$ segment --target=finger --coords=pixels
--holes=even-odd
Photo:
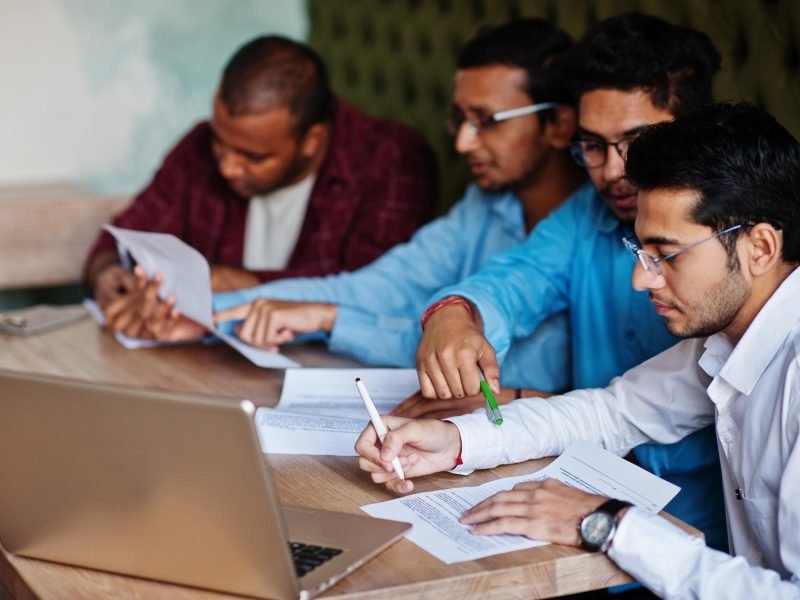
[[[489,343],[485,341],[480,355],[477,362],[491,388],[494,393],[500,393],[500,369],[496,357],[496,352]]]
[[[520,517],[508,516],[481,523],[474,524],[469,530],[476,535],[500,535],[505,534],[522,535],[534,539],[547,539],[536,534],[540,529],[536,520]]]
[[[414,490],[414,485],[412,480],[408,479],[404,480],[395,479],[386,483],[386,488],[398,494],[408,494]]]
[[[433,386],[435,393],[429,397],[434,398],[447,399],[453,397],[453,393],[449,385],[445,374],[438,361],[435,358],[431,360],[433,364],[426,371],[426,372]]]
[[[368,462],[375,463],[380,462],[380,450],[377,445],[378,441],[378,437],[373,427],[369,424],[361,433],[357,439],[354,448],[360,457]]]
[[[466,396],[474,396],[481,393],[480,384],[480,375],[477,366],[477,357],[473,357],[471,352],[468,356],[465,352],[464,357],[460,358],[458,362],[454,365],[454,379],[456,377],[463,390],[462,398]]]
[[[418,377],[420,384],[420,394],[425,398],[436,398],[436,392],[433,384],[430,378],[426,372],[421,371],[418,366]]]
[[[462,522],[479,522],[491,518],[502,516],[498,513],[492,513],[493,507],[510,503],[523,504],[529,500],[529,495],[523,491],[506,490],[506,491],[499,492],[473,506],[462,514]]]
[[[146,283],[142,293],[142,300],[140,306],[140,315],[145,322],[149,319],[157,306],[160,302],[158,298],[158,291],[161,283],[156,279],[146,282]]]
[[[455,411],[455,414],[463,414],[464,410],[458,408],[463,406],[462,400],[458,399],[448,399],[446,400],[427,400],[420,402],[416,405],[408,410],[405,414],[401,415],[410,418],[430,418],[433,413],[444,411]]]
[[[258,341],[258,337],[257,336],[261,321],[261,314],[257,307],[253,306],[238,329],[237,334],[242,340],[252,345],[257,345]]]
[[[252,303],[247,303],[214,313],[213,318],[214,322],[218,323],[230,320],[240,320],[246,318],[252,307]]]
[[[411,417],[406,412],[418,404],[425,401],[425,400],[418,391],[417,393],[404,400],[399,404],[389,413],[390,415]]]

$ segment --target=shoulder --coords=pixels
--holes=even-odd
[[[211,143],[212,135],[210,126],[207,121],[202,121],[191,128],[177,143],[168,154],[164,162],[167,163],[184,163],[196,167],[202,164],[213,163],[211,148]]]
[[[333,130],[333,138],[336,144],[361,147],[365,158],[373,157],[382,152],[389,152],[394,153],[396,158],[401,158],[407,152],[421,153],[432,160],[435,160],[432,148],[421,134],[409,126],[394,119],[372,117],[345,101],[337,98]]]

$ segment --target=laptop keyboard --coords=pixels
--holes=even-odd
[[[302,577],[314,569],[342,552],[340,549],[305,544],[297,542],[289,542],[290,550],[292,554],[295,568],[298,577]]]

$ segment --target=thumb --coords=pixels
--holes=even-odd
[[[489,343],[485,342],[480,356],[478,360],[478,365],[483,373],[490,387],[494,393],[500,393],[500,369],[496,357],[495,351]]]

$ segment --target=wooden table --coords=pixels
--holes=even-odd
[[[199,392],[249,398],[258,406],[276,404],[284,372],[257,368],[226,346],[198,345],[127,351],[88,319],[36,337],[20,338],[0,334],[0,368],[180,391]],[[327,598],[511,598],[541,598],[607,587],[631,580],[603,555],[587,553],[576,548],[552,545],[447,566],[404,539],[323,594]],[[19,557],[0,551],[0,581],[16,598],[104,598],[109,597],[203,599],[232,597],[215,593]],[[360,505],[392,498],[385,489],[374,484],[357,467],[356,458],[272,455],[268,456],[284,503],[357,513]],[[547,459],[480,472],[464,477],[445,474],[423,478],[416,483],[419,491],[459,486],[474,486],[497,478],[533,472],[547,464]],[[350,367],[355,363],[329,354],[322,348],[292,348],[286,353],[305,366]]]

